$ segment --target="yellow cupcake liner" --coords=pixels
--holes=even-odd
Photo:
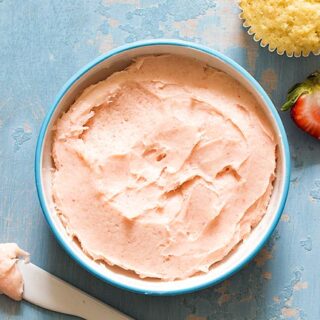
[[[290,58],[294,57],[298,58],[302,56],[304,57],[308,57],[311,53],[316,56],[320,54],[320,48],[316,51],[303,52],[303,51],[296,52],[296,51],[289,52],[286,50],[282,50],[276,47],[272,46],[261,37],[260,37],[253,31],[252,27],[246,20],[243,13],[243,10],[240,5],[240,0],[238,4],[238,5],[241,11],[240,15],[239,13],[239,18],[244,21],[242,25],[247,29],[247,33],[251,36],[255,42],[259,43],[261,47],[266,48],[271,52],[275,52],[280,56],[285,54],[286,56]]]

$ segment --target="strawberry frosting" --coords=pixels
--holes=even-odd
[[[190,58],[169,55],[138,57],[129,67],[86,89],[69,109],[56,123],[52,154],[54,165],[52,180],[53,197],[57,211],[68,233],[92,259],[132,271],[141,277],[152,277],[164,280],[183,279],[200,272],[207,272],[217,262],[221,261],[242,241],[247,237],[265,214],[272,190],[276,164],[276,144],[273,131],[254,98],[242,85],[226,74]]]
[[[0,293],[4,294],[17,301],[22,300],[23,288],[23,278],[21,273],[19,269],[16,264],[17,264],[19,257],[21,257],[28,260],[29,254],[21,249],[14,243],[4,243],[0,245]]]

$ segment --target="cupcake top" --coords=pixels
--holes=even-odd
[[[286,52],[288,56],[298,56],[302,55],[306,56],[311,52],[318,55],[320,52],[320,0],[271,0],[267,1],[263,0],[240,0],[240,6],[242,10],[241,18],[245,19],[244,26],[249,28],[249,33],[254,35],[254,39],[258,41],[261,40],[261,46],[269,45],[270,52],[276,50],[280,54]]]

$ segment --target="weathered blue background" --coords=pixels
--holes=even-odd
[[[66,1],[54,0],[31,1],[0,0],[0,242],[15,241],[31,253],[33,262],[93,295],[139,319],[163,320],[252,319],[320,319],[320,265],[319,261],[320,227],[320,143],[297,130],[287,114],[281,114],[289,137],[293,163],[290,194],[283,217],[271,240],[255,260],[233,277],[219,285],[197,293],[174,297],[148,297],[122,291],[99,281],[76,265],[57,244],[43,218],[36,194],[34,182],[34,154],[36,141],[41,123],[58,90],[69,77],[90,60],[116,46],[141,39],[162,37],[187,39],[210,46],[225,53],[250,71],[260,82],[269,93],[278,108],[290,86],[320,66],[318,57],[291,59],[273,54],[261,48],[241,28],[236,1],[174,0],[108,0],[102,1],[70,0]],[[0,319],[70,319],[68,317],[48,312],[24,302],[16,303],[0,295]]]

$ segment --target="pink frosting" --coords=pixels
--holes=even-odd
[[[239,83],[226,74],[195,60],[177,56],[164,55],[140,57],[125,70],[114,74],[107,79],[87,88],[56,124],[52,154],[55,167],[53,174],[53,196],[58,213],[68,233],[92,259],[133,271],[141,277],[152,277],[167,280],[187,278],[199,272],[207,272],[213,264],[224,259],[242,240],[246,238],[265,214],[272,190],[276,164],[276,144],[271,126],[259,110],[259,106],[253,96]]]
[[[23,288],[23,280],[22,275],[19,269],[16,264],[19,257],[24,258],[28,260],[29,254],[21,249],[14,243],[5,243],[0,245],[0,293],[2,293],[17,301],[22,300]]]

